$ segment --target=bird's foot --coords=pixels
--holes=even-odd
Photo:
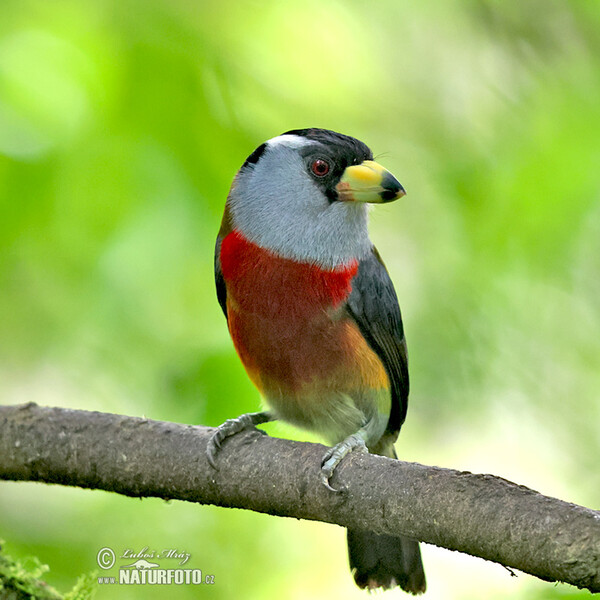
[[[223,441],[227,438],[249,428],[253,428],[257,425],[275,420],[275,418],[270,412],[246,413],[236,418],[230,419],[221,424],[217,429],[209,441],[206,451],[208,462],[214,469],[218,469],[215,459],[221,447]]]
[[[330,490],[336,492],[341,491],[332,487],[329,482],[335,470],[344,457],[351,452],[356,450],[362,453],[369,453],[365,441],[359,432],[348,437],[328,450],[323,458],[321,470],[321,482]]]

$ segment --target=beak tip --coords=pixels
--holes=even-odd
[[[406,194],[405,190],[398,180],[389,173],[386,173],[382,182],[382,190],[379,194],[383,202],[389,202],[400,198]]]

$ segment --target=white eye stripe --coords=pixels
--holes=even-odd
[[[273,138],[267,141],[268,147],[273,148],[279,146],[285,146],[291,148],[299,148],[307,146],[315,143],[315,142],[304,137],[292,134],[285,134]]]

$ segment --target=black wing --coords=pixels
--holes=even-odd
[[[222,237],[218,235],[216,243],[214,261],[214,269],[217,297],[217,298],[220,305],[227,320],[227,309],[226,305],[227,293],[226,287],[221,268],[220,259],[220,253]]]
[[[361,332],[371,347],[382,361],[391,382],[392,404],[386,432],[396,436],[406,417],[409,388],[407,349],[397,297],[391,279],[377,251],[374,247],[372,253],[366,258],[360,261],[357,275],[352,281],[352,291],[348,299],[347,308],[350,315],[357,324]]]

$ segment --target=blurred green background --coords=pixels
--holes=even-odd
[[[598,508],[600,495],[600,5],[595,2],[382,1],[378,2],[195,2],[180,0],[2,0],[0,7],[0,403],[38,403],[211,425],[259,407],[259,401],[234,352],[213,290],[212,248],[231,179],[245,158],[259,143],[288,129],[317,125],[362,138],[408,190],[407,198],[372,212],[371,233],[389,268],[401,302],[411,358],[412,391],[408,419],[396,448],[400,458],[461,469],[494,473],[563,499]],[[2,483],[0,487],[0,534],[13,557],[37,556],[51,567],[47,581],[66,591],[80,574],[95,570],[98,549],[174,548],[191,553],[190,565],[216,577],[211,588],[98,586],[97,598],[365,598],[349,576],[342,528],[231,510],[33,484]],[[521,575],[516,579],[498,565],[428,546],[423,549],[431,599],[588,597],[587,593]],[[269,433],[308,440],[307,435],[275,423]]]

